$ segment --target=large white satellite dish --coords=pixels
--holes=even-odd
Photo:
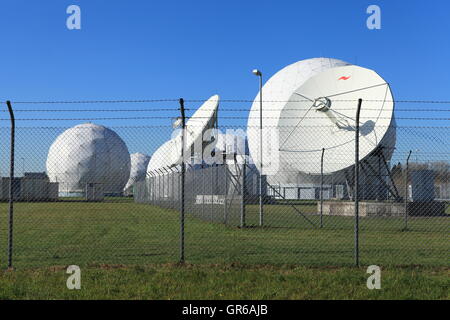
[[[208,143],[209,137],[204,137],[206,130],[213,128],[216,121],[220,97],[217,95],[213,95],[200,106],[196,111],[188,120],[186,124],[185,144],[186,156],[189,157],[193,156],[197,159],[201,159],[201,153],[203,152],[204,140]],[[181,159],[181,152],[182,148],[181,143],[181,130],[178,135],[174,139],[175,147],[178,159]]]
[[[277,134],[279,120],[284,106],[291,97],[294,91],[297,89],[311,77],[318,74],[323,71],[335,67],[349,65],[348,63],[340,60],[328,58],[313,58],[300,61],[287,66],[279,71],[274,75],[264,84],[263,91],[263,146],[264,174],[271,176],[277,174],[277,180],[289,180],[292,174],[296,171],[290,168],[289,161],[280,162],[280,155],[278,150],[278,146],[271,148],[278,143],[278,138]],[[252,105],[249,115],[247,130],[249,150],[256,167],[260,170],[259,127],[259,114],[260,110],[259,93],[258,93]]]
[[[312,174],[320,174],[319,162],[323,147],[328,158],[333,160],[324,162],[324,173],[332,173],[354,165],[354,145],[356,122],[355,118],[358,98],[363,99],[360,123],[360,159],[364,158],[377,148],[390,126],[393,115],[394,104],[392,95],[388,84],[374,71],[356,66],[344,66],[330,69],[310,78],[301,86],[295,90],[283,108],[278,124],[279,130],[279,151],[285,156],[290,158],[291,166],[301,172]]]
[[[364,99],[360,122],[360,159],[367,157],[378,147],[384,147],[386,151],[386,158],[390,157],[395,143],[395,133],[393,113],[394,105],[389,85],[374,71],[360,67],[347,64],[338,60],[320,58],[302,61],[287,67],[270,79],[263,89],[263,172],[273,182],[291,182],[294,175],[320,175],[320,160],[323,147],[325,150],[324,173],[331,174],[350,168],[354,163],[355,118],[358,98]],[[260,169],[258,116],[259,110],[259,97],[257,97],[252,107],[248,124],[250,154]],[[303,71],[303,76],[298,75]]]

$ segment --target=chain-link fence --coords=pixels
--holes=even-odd
[[[260,166],[247,155],[221,154],[228,157],[220,163],[186,161],[184,193],[181,184],[181,164],[149,171],[146,163],[127,193],[123,189],[129,178],[130,166],[129,153],[144,152],[150,155],[171,136],[172,128],[165,126],[111,126],[107,129],[93,125],[84,125],[67,136],[67,127],[18,127],[15,131],[15,177],[10,184],[10,127],[1,127],[0,156],[1,185],[0,196],[0,263],[4,269],[8,264],[8,245],[11,244],[13,266],[20,268],[38,266],[76,264],[133,264],[177,262],[180,258],[180,218],[181,202],[184,197],[184,252],[186,261],[194,263],[215,263],[232,262],[260,264],[349,265],[354,264],[355,246],[355,176],[351,162],[354,158],[354,141],[349,141],[348,152],[331,154],[319,149],[308,155],[295,153],[293,148],[283,153],[280,167],[272,171],[267,162],[260,177]],[[414,264],[433,265],[448,265],[450,218],[450,152],[448,140],[450,127],[397,127],[395,149],[374,148],[370,155],[361,157],[360,168],[359,252],[361,264],[394,265]],[[9,185],[13,186],[13,220],[10,219]],[[319,135],[330,135],[330,128],[311,128]],[[330,173],[332,167],[339,169]]]

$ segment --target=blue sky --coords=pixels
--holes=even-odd
[[[255,66],[262,70],[266,79],[288,64],[307,58],[322,56],[336,58],[374,69],[391,84],[395,99],[450,100],[450,2],[445,0],[423,1],[260,1],[199,1],[49,0],[43,1],[1,0],[0,38],[2,42],[0,54],[0,100],[23,100],[144,99],[171,98],[202,99],[216,93],[225,99],[253,99],[257,92],[257,79],[250,72]],[[66,8],[71,4],[80,5],[82,12],[82,30],[68,30],[66,26]],[[382,30],[368,30],[366,26],[366,9],[371,3],[381,6]],[[124,114],[72,113],[65,112],[56,114],[20,113],[16,117],[81,117],[120,116]],[[156,120],[96,121],[108,125],[160,125],[171,120]],[[19,121],[18,125],[66,126],[74,124],[78,121],[43,121],[37,122]],[[396,115],[420,117],[448,116],[448,113],[414,113]],[[396,108],[432,108],[433,105],[407,105]],[[249,108],[250,103],[226,105],[231,108]],[[448,121],[422,122],[427,125],[448,125]],[[401,126],[412,122],[399,120]],[[163,105],[177,107],[176,102]],[[48,106],[25,106],[29,108],[40,108]],[[101,107],[110,108],[120,107],[107,105]],[[2,120],[2,127],[8,125]]]
[[[1,5],[0,34],[2,40],[1,61],[0,97],[18,100],[39,99],[143,98],[178,97],[204,98],[217,92],[225,98],[253,98],[256,93],[256,81],[249,71],[255,67],[261,68],[267,77],[289,64],[302,59],[319,56],[334,57],[375,69],[391,84],[397,99],[445,99],[449,97],[450,71],[450,3],[446,1],[254,1],[160,1],[48,0],[44,1],[2,0]],[[82,30],[70,31],[65,27],[66,9],[69,4],[78,4],[82,11]],[[382,30],[368,30],[366,26],[366,9],[369,4],[378,4],[382,11]]]

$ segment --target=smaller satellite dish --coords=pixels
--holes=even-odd
[[[187,152],[186,154],[186,158],[201,159],[197,155],[202,153],[203,139],[203,135],[207,129],[209,129],[213,127],[216,120],[219,101],[219,95],[215,95],[206,100],[202,105],[189,119],[186,124],[186,133],[185,150],[191,150],[191,153]],[[181,160],[182,146],[181,141],[182,143],[182,130],[180,130],[176,133],[174,138],[166,142],[159,147],[152,156],[147,168],[147,173],[159,173],[162,168],[167,169],[172,168],[180,164]],[[180,126],[182,119],[178,118],[173,124],[174,128]],[[198,145],[200,147],[197,153],[193,151],[193,147]]]
[[[186,155],[189,154],[189,157],[193,157],[198,158],[198,154],[203,151],[204,134],[208,128],[209,129],[213,128],[216,121],[220,97],[217,95],[213,95],[206,101],[200,107],[189,119],[186,124],[185,145]],[[181,141],[181,130],[180,133],[173,139],[176,146],[175,149],[177,153],[177,158],[181,161],[181,152],[182,148]],[[205,139],[209,140],[207,136]]]
[[[176,165],[176,160],[175,143],[173,139],[171,139],[162,144],[154,153],[149,161],[147,169],[147,173],[157,172],[163,168],[170,168]]]

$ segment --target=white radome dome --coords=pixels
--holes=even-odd
[[[94,183],[101,184],[102,188],[105,193],[121,193],[130,176],[130,157],[127,146],[124,142],[114,131],[103,126],[90,123],[84,123],[68,129],[58,136],[49,149],[46,165],[48,175],[51,182],[58,182],[60,193],[72,194],[84,192],[87,183]]]
[[[130,176],[128,181],[124,189],[124,191],[129,190],[127,189],[131,188],[134,183],[142,180],[145,179],[147,166],[150,160],[150,156],[140,153],[134,153],[130,155],[131,161],[131,167]]]

